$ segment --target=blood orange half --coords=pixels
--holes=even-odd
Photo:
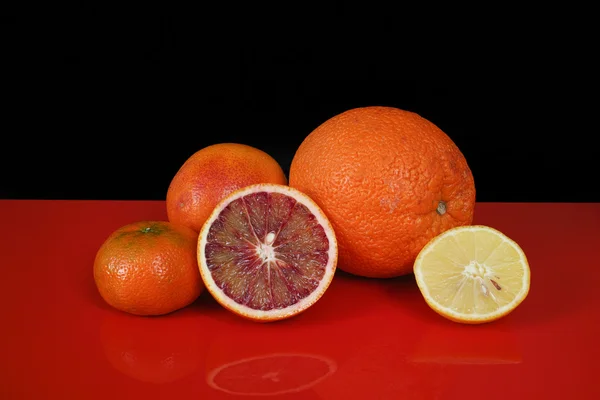
[[[202,278],[208,290],[221,305],[240,316],[257,321],[273,321],[288,318],[303,312],[320,299],[333,279],[337,264],[338,248],[334,231],[326,215],[306,194],[285,185],[275,184],[255,184],[237,190],[226,197],[217,205],[201,229],[198,241],[198,262]]]

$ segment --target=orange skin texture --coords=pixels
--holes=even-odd
[[[109,236],[98,250],[94,263],[94,279],[100,294],[107,303],[118,310],[137,315],[161,315],[170,313],[186,306],[195,301],[205,288],[198,269],[196,253],[198,234],[190,228],[165,221],[139,221],[120,227]]]
[[[169,221],[188,226],[198,233],[218,202],[237,189],[256,183],[275,183],[287,185],[287,179],[283,170],[277,161],[264,151],[248,145],[233,143],[220,143],[211,145],[199,150],[187,159],[172,179],[167,192],[166,200],[167,214]]]
[[[290,166],[289,185],[308,194],[327,214],[335,230],[339,247],[339,268],[354,275],[376,278],[390,278],[412,273],[413,264],[420,250],[430,239],[449,228],[472,223],[475,203],[475,188],[473,175],[464,156],[449,136],[431,122],[415,113],[391,107],[371,106],[348,110],[327,120],[308,135],[298,148]],[[440,202],[444,202],[446,208],[443,214],[437,212]]]

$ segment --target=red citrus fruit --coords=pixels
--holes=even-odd
[[[288,318],[304,311],[318,301],[325,292],[334,276],[337,262],[337,244],[334,232],[325,214],[310,198],[303,193],[284,185],[272,184],[255,184],[235,191],[218,204],[200,232],[198,243],[198,262],[202,278],[209,291],[222,306],[239,315],[256,321],[270,321]]]
[[[270,183],[287,184],[287,179],[281,167],[275,159],[264,151],[248,145],[235,143],[219,143],[202,148],[193,154],[186,160],[173,177],[168,188],[166,198],[166,208],[169,221],[187,226],[198,232],[218,202],[235,190],[251,184],[260,183]]]

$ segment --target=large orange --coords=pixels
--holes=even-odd
[[[168,188],[166,199],[167,214],[169,221],[188,226],[198,232],[219,201],[235,190],[255,183],[275,183],[287,185],[287,179],[284,172],[278,162],[266,152],[252,146],[236,143],[219,143],[202,148],[193,154],[187,159],[174,176]]]
[[[452,139],[433,123],[415,113],[392,107],[372,106],[351,109],[334,116],[320,125],[306,137],[297,150],[290,167],[289,185],[309,195],[327,214],[335,230],[339,247],[339,269],[360,276],[382,278],[399,276],[411,273],[414,260],[421,249],[430,239],[449,228],[472,223],[475,200],[475,188],[473,176],[464,156]]]
[[[122,226],[111,233],[97,251],[93,268],[95,282],[101,296],[111,306],[122,311],[138,315],[163,315],[177,310],[194,302],[205,288],[198,269],[196,251],[198,234],[188,227],[171,223],[167,221],[139,221]]]

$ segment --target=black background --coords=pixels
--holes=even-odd
[[[279,161],[287,175],[293,154],[304,137],[325,120],[348,109],[367,105],[388,105],[414,111],[441,127],[461,148],[475,176],[478,201],[598,201],[595,128],[577,123],[592,111],[580,99],[592,96],[591,83],[585,76],[593,58],[590,49],[564,35],[567,30],[552,24],[533,27],[528,17],[495,23],[485,14],[469,27],[454,19],[444,26],[417,13],[392,14],[391,10],[375,8],[324,7],[307,19],[294,9],[268,17],[269,8],[241,10],[234,18],[225,4],[219,10],[162,8],[145,4],[136,9],[78,8],[52,14],[53,20],[42,13],[14,12],[3,17],[4,98],[0,174],[0,198],[87,199],[164,199],[170,180],[187,157],[206,145],[221,142],[241,142],[261,148]],[[569,30],[571,35],[587,35],[580,24]]]

